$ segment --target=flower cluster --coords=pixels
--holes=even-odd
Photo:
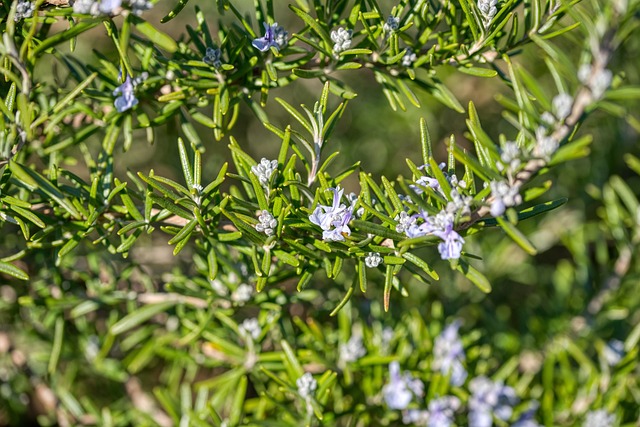
[[[416,54],[411,48],[407,48],[405,53],[401,61],[402,66],[406,68],[410,67],[417,59],[417,55]]]
[[[334,241],[345,241],[344,235],[350,235],[351,231],[348,224],[352,217],[353,205],[348,207],[344,204],[341,201],[344,190],[338,187],[329,189],[334,193],[333,198],[332,205],[328,206],[319,204],[309,217],[310,222],[321,227],[323,231],[323,240]]]
[[[409,409],[403,413],[403,424],[421,425],[429,427],[450,427],[454,422],[454,413],[460,408],[461,404],[460,400],[454,396],[445,396],[440,398],[434,399],[429,402],[427,410],[413,409]]]
[[[465,381],[468,376],[463,364],[465,357],[464,349],[458,334],[458,330],[460,326],[460,321],[455,321],[448,325],[434,341],[433,356],[434,358],[432,368],[435,371],[439,371],[444,375],[450,375],[450,381],[453,386],[461,386]]]
[[[401,376],[400,369],[400,364],[396,361],[392,361],[389,366],[389,372],[390,376],[389,381],[383,388],[382,392],[387,405],[390,409],[405,410],[414,396],[422,397],[424,390],[424,385],[420,380],[416,379],[407,371]]]
[[[521,160],[523,155],[517,143],[512,141],[506,141],[501,148],[501,156],[500,161],[497,162],[497,167],[499,171],[506,171],[509,175],[513,174],[517,171],[521,164]]]
[[[303,398],[307,399],[311,397],[314,393],[317,388],[317,381],[313,377],[311,373],[307,372],[300,377],[296,381],[296,385],[299,393]]]
[[[518,403],[518,399],[513,388],[504,385],[500,382],[494,382],[483,376],[474,378],[470,383],[469,388],[472,394],[469,400],[469,427],[491,427],[493,424],[493,416],[503,421],[508,421],[511,417],[513,413],[513,406]]]
[[[255,225],[256,230],[261,233],[263,233],[269,236],[273,235],[275,229],[277,225],[277,221],[271,214],[271,213],[266,210],[262,210],[258,217],[259,223]]]
[[[477,6],[480,11],[485,29],[488,29],[491,23],[497,12],[497,0],[478,0]]]
[[[273,173],[277,170],[278,162],[277,160],[269,160],[263,157],[258,165],[252,166],[251,171],[258,179],[261,185],[265,188],[269,188],[269,184]]]
[[[20,0],[17,4],[14,19],[17,22],[23,19],[32,17],[35,10],[35,2],[31,2],[27,0]]]
[[[443,240],[438,246],[438,250],[443,260],[452,259],[459,259],[464,241],[464,239],[454,229],[455,214],[444,209],[434,216],[429,216],[427,212],[423,211],[410,217],[404,212],[394,218],[398,223],[395,229],[399,232],[404,232],[410,238],[415,238],[428,235],[433,235],[438,237]]]
[[[241,305],[250,300],[253,292],[253,287],[245,283],[239,285],[231,295],[231,300]]]
[[[127,75],[125,82],[116,88],[113,92],[113,96],[120,95],[114,101],[114,105],[117,111],[121,113],[128,110],[132,108],[138,104],[138,100],[135,96],[134,91],[134,84],[132,79]]]
[[[581,83],[588,87],[591,90],[592,94],[595,99],[600,99],[611,84],[612,76],[612,72],[607,69],[595,69],[589,64],[583,64],[578,71],[578,77]]]
[[[214,68],[218,68],[222,65],[221,56],[221,50],[216,48],[208,47],[206,49],[205,55],[202,60],[204,62],[214,67]]]
[[[391,15],[389,15],[383,27],[383,31],[385,34],[389,34],[393,32],[395,32],[399,29],[400,19]]]
[[[366,349],[363,344],[363,340],[361,334],[354,333],[347,342],[339,346],[339,359],[341,363],[347,363],[354,362],[363,357],[366,353]]]
[[[573,106],[573,97],[565,93],[561,93],[554,97],[552,101],[552,105],[553,111],[555,116],[558,121],[562,121],[567,118],[570,114],[572,110]]]
[[[265,22],[263,24],[265,30],[265,34],[263,37],[257,38],[252,41],[252,46],[262,52],[266,52],[269,48],[273,47],[279,51],[287,46],[287,40],[288,32],[276,23],[270,25]]]
[[[333,52],[337,54],[350,48],[352,41],[352,35],[353,31],[345,29],[341,27],[331,32],[331,39],[334,43]]]
[[[375,252],[369,252],[365,258],[365,265],[369,268],[377,268],[382,261],[382,258],[379,253]]]
[[[244,320],[239,326],[239,330],[240,334],[244,337],[251,337],[254,341],[259,337],[262,331],[257,318],[250,318]]]
[[[491,196],[493,199],[490,210],[491,215],[495,217],[501,216],[505,211],[507,207],[517,206],[522,203],[522,198],[519,192],[520,187],[516,184],[512,184],[505,180],[506,181],[493,181],[490,183],[491,191]]]

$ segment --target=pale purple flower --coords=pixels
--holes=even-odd
[[[443,260],[452,259],[458,259],[461,254],[462,247],[464,240],[454,229],[455,214],[444,209],[434,216],[430,216],[424,211],[419,214],[413,216],[413,222],[409,223],[405,230],[405,234],[410,238],[415,238],[431,234],[436,236],[443,240],[438,246],[438,250]],[[416,219],[423,219],[422,223],[418,224]],[[400,228],[397,225],[396,229]]]
[[[254,47],[262,52],[266,52],[271,46],[279,50],[285,47],[287,43],[287,31],[276,23],[270,25],[265,22],[263,24],[265,31],[265,35],[262,37],[254,39],[252,42],[253,47]]]
[[[450,375],[450,381],[453,386],[461,386],[466,379],[467,373],[464,367],[465,355],[463,346],[458,334],[458,330],[460,326],[460,321],[454,321],[446,327],[434,341],[432,370],[441,372],[444,375]]]
[[[438,250],[442,260],[455,259],[459,259],[461,254],[462,248],[465,241],[453,228],[453,220],[447,224],[445,229],[441,231],[437,230],[433,231],[433,234],[441,238],[444,241],[438,244]]]
[[[422,176],[415,183],[416,185],[411,184],[409,186],[415,193],[419,195],[425,191],[420,187],[427,187],[432,189],[435,191],[440,191],[440,185],[437,179],[432,177]]]
[[[414,396],[422,397],[424,390],[424,385],[420,380],[414,379],[410,373],[406,372],[402,376],[400,372],[400,364],[396,361],[392,361],[389,366],[389,371],[390,375],[389,382],[383,388],[383,395],[387,406],[391,409],[403,410],[407,408]]]
[[[114,100],[114,105],[117,111],[121,113],[128,110],[132,108],[138,104],[138,100],[135,96],[134,91],[134,86],[133,82],[128,74],[125,82],[114,90],[112,95],[121,95]]]
[[[332,205],[328,206],[319,204],[309,218],[311,222],[321,227],[323,231],[323,240],[332,241],[345,241],[344,235],[350,235],[351,232],[348,224],[352,217],[353,206],[348,207],[344,204],[341,201],[344,190],[339,187],[329,189],[334,193]]]
[[[399,233],[406,233],[409,228],[416,222],[416,217],[408,215],[407,213],[403,211],[393,219],[399,223],[396,226],[396,231]]]
[[[483,376],[472,379],[470,383],[469,388],[472,394],[469,400],[469,427],[491,427],[493,424],[493,416],[503,421],[508,421],[511,417],[513,413],[513,407],[518,401],[517,397],[513,388],[504,385],[500,382],[494,382],[487,378]]]

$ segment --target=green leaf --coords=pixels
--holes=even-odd
[[[178,301],[166,301],[156,304],[146,305],[130,313],[111,326],[109,330],[109,333],[115,336],[128,331],[145,322],[154,316],[167,310],[178,303]]]
[[[134,15],[130,15],[132,22],[140,33],[144,35],[153,45],[156,45],[170,53],[174,53],[178,47],[176,41],[170,36],[154,27],[146,21]]]
[[[463,73],[478,77],[491,78],[496,76],[499,74],[495,70],[477,67],[467,67],[463,66],[458,68],[458,70]]]
[[[242,415],[244,404],[246,397],[247,384],[248,382],[247,377],[244,375],[240,377],[240,378],[237,384],[234,388],[235,390],[233,401],[229,415],[229,426],[235,426],[239,425]]]
[[[178,138],[178,143],[179,153],[180,159],[185,181],[189,189],[193,188],[194,183],[193,180],[193,174],[183,140],[180,138]]]
[[[289,5],[289,8],[305,22],[310,28],[314,30],[317,35],[321,37],[324,43],[324,46],[329,47],[333,45],[328,33],[322,28],[318,21],[302,10],[292,5]]]
[[[482,292],[489,293],[491,290],[491,286],[489,282],[486,277],[472,266],[464,259],[460,258],[456,267],[456,269],[464,275],[468,279],[478,287]]]
[[[439,276],[436,271],[423,260],[414,254],[409,252],[402,253],[402,255],[405,259],[415,265],[435,280],[439,280]]]
[[[501,217],[496,218],[498,223],[509,237],[510,237],[522,248],[531,255],[536,255],[537,251],[528,239],[517,229],[515,225]]]
[[[552,157],[548,165],[553,166],[568,161],[585,157],[590,153],[590,145],[593,139],[593,135],[585,135],[578,139],[560,147]]]
[[[89,20],[83,20],[82,22],[76,23],[67,30],[63,31],[52,36],[48,37],[33,50],[33,55],[36,56],[50,48],[62,43],[73,38],[82,33],[83,33],[101,23],[102,19],[93,19]]]
[[[566,198],[562,198],[556,200],[543,203],[517,212],[518,218],[518,222],[541,214],[557,208],[564,204],[569,200]],[[487,226],[494,226],[498,224],[497,219],[493,218],[488,218],[483,220],[479,222]]]
[[[53,199],[70,214],[76,219],[81,219],[81,214],[70,201],[66,198],[64,194],[48,180],[37,172],[29,168],[26,168],[16,162],[12,161],[10,163],[10,168],[15,177],[28,187],[31,191],[41,191]]]
[[[176,5],[167,15],[162,18],[160,22],[164,23],[168,22],[177,16],[184,8],[187,4],[189,0],[179,0],[179,1]]]
[[[23,270],[19,268],[14,265],[0,260],[0,273],[6,274],[14,277],[21,280],[29,280],[28,274]]]

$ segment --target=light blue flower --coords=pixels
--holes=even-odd
[[[125,82],[113,91],[113,95],[121,95],[114,100],[114,105],[117,111],[121,113],[128,110],[132,108],[138,104],[138,100],[135,96],[134,91],[134,86],[133,82],[128,75]]]
[[[254,39],[252,42],[253,47],[254,47],[262,52],[266,52],[271,46],[279,50],[285,47],[287,43],[286,38],[288,34],[284,29],[276,23],[270,25],[265,22],[263,24],[265,31],[265,35],[262,37]]]
[[[323,231],[323,240],[332,241],[345,241],[344,235],[350,235],[351,232],[348,224],[352,217],[352,212],[353,206],[348,207],[340,202],[344,191],[338,186],[330,189],[334,194],[331,206],[322,205],[318,205],[314,211],[308,218],[311,222],[321,227]]]
[[[430,216],[424,210],[419,214],[412,216],[413,221],[405,221],[406,226],[402,226],[408,238],[415,238],[431,234],[436,236],[443,240],[438,246],[439,253],[443,260],[452,259],[458,259],[461,254],[462,247],[465,241],[454,229],[455,214],[444,209],[434,216]],[[418,219],[422,219],[423,223],[418,223]]]
[[[433,234],[441,238],[444,241],[438,244],[438,249],[441,259],[445,260],[454,259],[459,259],[461,254],[462,248],[465,241],[453,228],[453,222],[446,225],[445,230],[439,231],[434,231]]]
[[[432,370],[439,371],[444,375],[450,375],[451,384],[455,386],[461,386],[466,379],[467,373],[464,367],[463,363],[466,357],[463,346],[458,334],[458,330],[460,326],[460,321],[454,321],[446,327],[434,341],[433,355],[434,361],[432,365]]]
[[[402,410],[407,408],[414,395],[421,397],[424,391],[424,386],[421,381],[412,377],[410,373],[406,372],[402,376],[400,373],[400,364],[396,361],[392,361],[389,366],[389,371],[390,375],[389,382],[383,388],[383,395],[387,406],[391,409]]]
[[[513,388],[506,386],[501,382],[494,382],[483,376],[473,378],[470,383],[469,388],[472,394],[469,400],[469,427],[491,427],[493,424],[493,416],[503,421],[508,421],[511,417],[513,413],[513,407],[518,401],[517,397]]]

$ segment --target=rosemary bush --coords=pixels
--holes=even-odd
[[[0,425],[201,426],[399,425],[446,426],[637,426],[640,421],[638,346],[640,339],[640,255],[639,63],[639,0],[337,0],[176,2],[145,0],[0,0],[2,99],[0,103]]]

